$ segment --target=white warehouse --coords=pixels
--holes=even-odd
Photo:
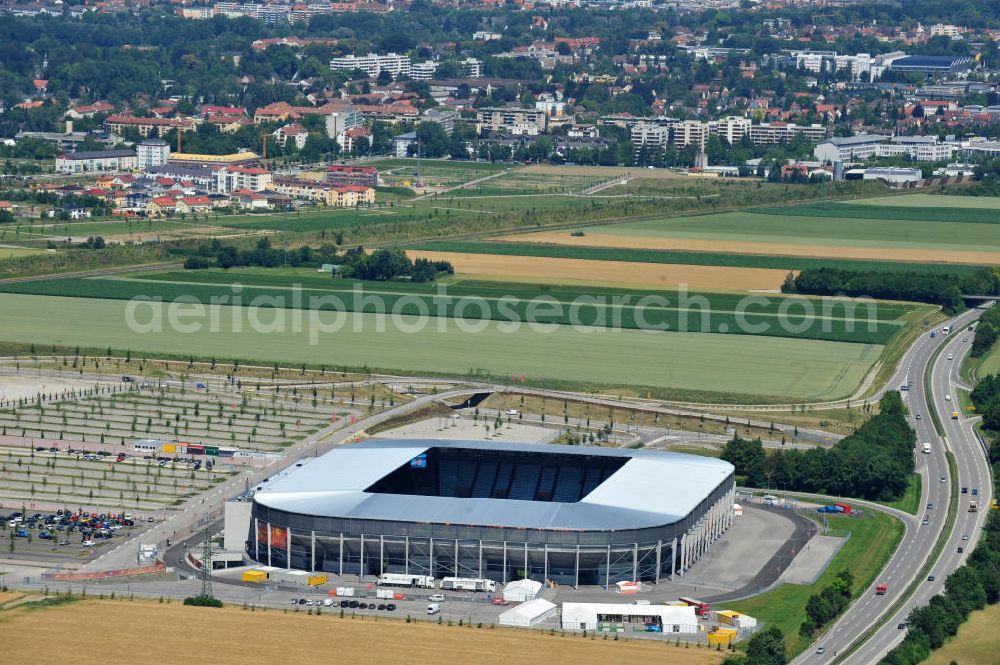
[[[633,631],[642,632],[647,630],[666,633],[696,633],[700,630],[694,606],[677,606],[642,604],[580,603],[564,603],[562,607],[562,629],[567,630],[620,631],[625,630],[625,625],[631,625]]]

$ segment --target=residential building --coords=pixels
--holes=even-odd
[[[327,167],[326,178],[326,182],[332,185],[337,186],[355,185],[373,188],[377,186],[378,182],[378,170],[376,166],[342,165],[332,165]]]
[[[295,148],[300,150],[305,146],[308,135],[308,130],[302,125],[294,123],[283,126],[273,132],[272,135],[277,143],[284,148],[287,147],[288,142],[291,141]]]
[[[816,124],[805,126],[800,126],[793,123],[775,122],[755,124],[750,126],[749,134],[751,142],[757,145],[771,145],[786,142],[797,136],[801,135],[810,141],[821,141],[827,137],[828,131],[826,127]]]
[[[55,168],[58,173],[65,174],[73,174],[107,172],[113,172],[131,170],[136,169],[136,153],[132,150],[108,150],[104,151],[88,151],[60,154],[55,161]]]
[[[370,78],[377,78],[383,72],[388,73],[394,80],[399,77],[410,77],[412,70],[412,64],[409,56],[401,55],[394,53],[388,53],[383,55],[373,54],[362,56],[351,55],[334,58],[330,61],[330,69],[350,71],[358,70],[362,71]]]
[[[230,193],[242,190],[248,190],[257,192],[271,188],[273,180],[271,172],[266,169],[258,167],[234,166],[228,166],[214,171],[214,191],[221,193]]]
[[[482,61],[472,57],[469,57],[459,62],[465,77],[472,78],[480,78],[483,76]]]
[[[450,134],[454,131],[456,121],[459,119],[459,113],[453,110],[438,108],[429,108],[423,113],[417,124],[424,122],[434,122],[441,126],[444,131]]]
[[[670,141],[670,128],[666,126],[642,122],[632,126],[631,131],[631,141],[637,154],[642,149],[664,150]]]
[[[109,112],[114,110],[114,105],[101,101],[90,105],[83,105],[71,108],[64,115],[73,119],[93,118],[96,114]]]
[[[135,131],[144,138],[152,136],[161,138],[170,131],[175,130],[182,132],[194,131],[196,127],[195,121],[191,119],[169,118],[145,118],[123,115],[114,115],[107,118],[104,123],[110,130],[118,134],[122,134],[127,131]]]
[[[392,141],[393,145],[393,155],[398,158],[409,157],[409,147],[417,143],[416,132],[408,132],[393,137]]]
[[[477,128],[480,133],[484,130],[495,131],[508,128],[514,125],[533,124],[537,127],[538,132],[544,131],[546,127],[546,115],[544,111],[536,109],[512,108],[482,108],[477,110]]]
[[[136,168],[140,170],[144,170],[150,167],[163,165],[167,163],[170,155],[170,148],[168,143],[159,139],[147,139],[136,144]]]
[[[410,77],[412,80],[419,81],[428,81],[434,79],[436,70],[439,65],[437,61],[429,60],[421,63],[415,63],[411,66]]]
[[[684,148],[690,145],[697,146],[699,150],[703,149],[709,135],[709,127],[708,123],[692,120],[685,120],[673,126],[673,145],[678,148]]]
[[[498,41],[503,38],[501,33],[482,31],[475,31],[472,37],[474,41],[482,41],[486,42],[493,41]]]
[[[338,135],[336,139],[343,152],[349,153],[353,153],[357,150],[364,150],[371,147],[373,140],[373,134],[371,129],[365,126],[360,126],[349,129]]]
[[[346,106],[338,110],[330,112],[325,117],[325,124],[327,137],[335,140],[346,131],[364,125],[364,116],[361,111],[351,106]]]
[[[708,122],[710,134],[718,136],[731,144],[735,144],[749,135],[752,123],[750,119],[736,116],[729,116],[716,120]]]
[[[275,179],[272,188],[275,192],[291,197],[292,199],[307,200],[333,207],[352,207],[363,204],[372,204],[375,200],[375,190],[371,187],[356,185],[346,185],[336,186],[324,181],[280,177]]]
[[[943,36],[954,39],[960,37],[964,31],[963,29],[955,25],[938,23],[931,26],[929,30],[930,37]]]

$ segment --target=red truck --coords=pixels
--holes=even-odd
[[[708,617],[711,611],[710,604],[705,602],[688,597],[679,597],[678,600],[689,606],[693,606],[695,609],[696,615],[700,617]]]
[[[887,591],[887,583],[882,583],[876,586],[876,595],[886,595]]]
[[[849,505],[845,503],[838,502],[833,504],[836,508],[839,508],[842,513],[846,515],[849,515],[853,512],[853,508]]]

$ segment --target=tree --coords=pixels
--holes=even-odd
[[[786,665],[784,638],[780,629],[773,627],[756,634],[748,643],[746,665]]]

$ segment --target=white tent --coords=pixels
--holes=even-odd
[[[503,600],[511,602],[521,602],[530,601],[536,598],[540,594],[543,584],[540,582],[528,579],[522,579],[510,582],[503,588]]]
[[[536,626],[555,614],[557,609],[556,605],[544,599],[539,598],[521,604],[502,613],[499,617],[499,625],[506,626],[528,628]]]

